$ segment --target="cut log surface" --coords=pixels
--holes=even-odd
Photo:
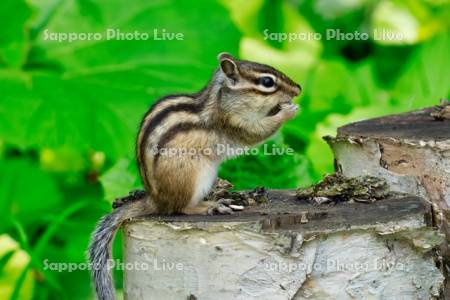
[[[431,221],[430,206],[423,199],[413,196],[398,196],[368,204],[343,202],[320,205],[297,199],[294,191],[269,191],[267,203],[257,206],[252,206],[232,215],[218,216],[150,216],[131,220],[125,224],[124,231],[125,242],[124,259],[126,264],[124,272],[125,299],[319,299],[430,299],[438,296],[444,278],[436,266],[430,249],[442,242],[441,236],[429,226]]]
[[[427,141],[434,141],[438,142],[443,141],[447,142],[450,141],[450,120],[437,120],[431,116],[433,108],[424,109],[412,112],[389,116],[353,123],[342,127],[338,129],[338,137],[368,137],[385,139],[386,138],[392,138],[402,140]]]
[[[168,222],[210,223],[225,222],[231,223],[254,222],[259,223],[264,231],[277,230],[295,230],[302,233],[320,233],[338,231],[345,229],[369,226],[373,227],[379,224],[384,224],[393,220],[406,219],[411,216],[421,219],[431,217],[429,207],[421,198],[413,196],[399,196],[377,201],[369,205],[364,203],[334,202],[330,204],[318,205],[311,204],[306,201],[297,199],[295,190],[272,190],[268,192],[269,203],[252,206],[241,212],[235,212],[231,215],[215,215],[211,216],[195,215],[151,215],[144,218],[135,218],[134,222],[141,219]],[[424,220],[420,223],[431,225],[431,219]]]

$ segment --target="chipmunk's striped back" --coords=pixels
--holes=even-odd
[[[173,140],[181,134],[190,134],[190,132],[199,132],[206,138],[211,126],[207,119],[201,117],[205,110],[209,109],[208,100],[208,87],[198,93],[191,95],[175,95],[167,96],[156,102],[143,118],[138,136],[136,148],[137,157],[139,168],[143,183],[150,196],[155,199],[162,213],[179,212],[183,207],[173,207],[160,198],[166,198],[167,194],[161,186],[162,180],[156,176],[164,177],[157,169],[157,164],[164,165],[159,169],[171,169],[170,164],[172,162],[176,163],[176,157],[165,157],[161,158],[162,154],[167,156],[167,151],[176,150],[167,147]],[[192,195],[185,193],[186,198],[183,205],[189,202]]]
[[[150,109],[142,120],[137,140],[136,151],[139,169],[143,183],[147,190],[151,192],[150,177],[148,170],[152,170],[153,166],[153,160],[148,156],[154,157],[156,153],[159,141],[165,133],[169,132],[183,120],[191,122],[199,122],[198,113],[199,105],[191,95],[171,95],[163,98],[156,102]]]

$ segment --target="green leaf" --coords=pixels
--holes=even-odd
[[[349,112],[352,108],[369,105],[373,103],[387,102],[387,98],[382,88],[376,80],[375,66],[372,60],[366,60],[354,65],[351,65],[339,59],[322,60],[312,74],[306,101],[307,109],[314,112],[329,112],[345,114]]]
[[[101,151],[110,159],[133,156],[135,138],[141,117],[153,102],[163,95],[172,93],[195,92],[205,85],[217,65],[216,57],[219,52],[228,51],[237,54],[239,34],[229,19],[224,8],[217,4],[204,0],[195,2],[185,1],[161,1],[149,3],[145,1],[135,1],[131,4],[125,1],[95,1],[96,12],[87,20],[83,12],[94,4],[88,1],[68,1],[54,6],[44,31],[37,34],[26,72],[0,72],[0,93],[2,97],[0,104],[0,137],[10,144],[24,148],[55,148],[66,145],[82,152]],[[67,32],[82,33],[90,32],[103,34],[103,40],[88,41],[60,42],[46,39],[47,35]],[[149,40],[106,40],[107,29],[114,29],[123,33],[137,31],[148,34]],[[161,37],[163,31],[182,34],[185,40],[153,40],[155,29]],[[208,4],[208,13],[204,14],[201,6]]]
[[[68,207],[57,216],[49,225],[36,243],[33,248],[33,253],[38,257],[42,257],[43,252],[50,240],[60,227],[62,223],[72,215],[82,209],[88,206],[89,202],[77,202]]]
[[[30,265],[27,265],[22,271],[19,276],[16,282],[15,283],[14,289],[9,299],[11,300],[15,300],[22,299],[23,295],[21,295],[24,289],[22,288],[25,282],[27,277],[29,277],[30,269]]]
[[[25,250],[21,249],[20,245],[8,235],[4,234],[0,236],[0,254],[1,260],[0,293],[0,299],[9,299],[14,295],[14,297],[25,300],[32,299],[35,282],[33,272],[29,268],[30,258]]]
[[[441,98],[445,99],[449,97],[450,93],[450,76],[447,75],[450,68],[450,62],[448,59],[448,53],[450,53],[450,38],[447,34],[443,34],[424,44],[412,55],[406,68],[398,80],[393,91],[393,95],[395,103],[400,110],[409,110],[438,104]]]
[[[346,90],[349,86],[349,83],[352,79],[347,65],[338,60],[321,60],[311,76],[311,81],[308,91],[307,89],[308,99],[307,108],[312,111],[318,112],[319,111],[331,111],[337,108],[341,113],[349,110],[350,106],[348,102],[352,100],[343,97]]]
[[[137,169],[136,162],[125,159],[120,159],[114,166],[107,171],[100,177],[100,181],[102,185],[104,192],[105,197],[108,201],[112,201],[118,197],[124,196],[128,194],[131,190],[136,189],[140,187],[140,183]]]
[[[259,16],[258,22],[259,31],[262,32],[267,29],[271,32],[285,32],[284,23],[285,23],[283,11],[283,0],[264,0]],[[280,42],[273,40],[268,39],[268,43],[273,47],[282,49],[283,43],[284,42]]]
[[[31,84],[30,77],[23,73],[18,71],[9,71],[0,69],[0,138],[4,139],[5,142],[16,146],[22,149],[26,147],[29,143],[27,139],[29,129],[29,121],[40,103],[39,96],[33,93],[31,89]]]
[[[39,167],[26,160],[18,159],[5,161],[0,159],[0,170],[3,170],[0,174],[0,213],[1,219],[5,221],[1,226],[8,226],[7,219],[8,221],[12,215],[24,224],[31,224],[41,217],[41,214],[55,209],[61,200],[61,194],[53,179],[48,174],[43,172]]]
[[[228,50],[236,53],[239,35],[227,16],[225,9],[214,2],[203,0],[193,3],[187,0],[179,1],[172,0],[147,2],[142,0],[130,2],[124,1],[111,2],[104,0],[95,2],[98,17],[85,19],[83,8],[88,1],[64,1],[48,24],[47,31],[42,32],[36,39],[37,44],[45,50],[48,59],[58,61],[68,73],[80,76],[91,74],[109,76],[110,81],[117,74],[135,75],[131,77],[119,76],[121,85],[136,87],[146,83],[153,87],[159,87],[154,77],[175,76],[176,82],[187,83],[191,86],[201,86],[209,76],[213,66],[217,65],[216,58],[218,52]],[[89,32],[102,34],[102,40],[59,42],[46,39],[47,33],[58,33],[61,32],[84,33]],[[107,36],[108,29],[120,34],[137,32],[148,34],[148,40],[123,40],[122,35]],[[183,40],[154,40],[156,29],[160,38],[163,28],[166,32],[183,34]],[[179,76],[200,73],[201,78]],[[208,6],[207,15],[201,8]],[[179,68],[181,73],[170,74]],[[187,70],[186,66],[194,67]],[[81,2],[81,9],[77,9]]]
[[[2,0],[0,3],[0,18],[5,26],[0,26],[0,66],[5,65],[9,67],[18,68],[24,64],[30,45],[28,40],[29,28],[29,20],[32,15],[32,10],[26,1],[22,0]]]
[[[311,184],[311,181],[308,175],[308,164],[304,157],[296,153],[284,144],[270,141],[263,145],[248,152],[247,154],[235,159],[228,161],[221,166],[219,176],[228,180],[235,185],[235,189],[252,189],[258,186],[263,186],[267,188],[291,188]]]
[[[22,223],[18,219],[13,218],[12,222],[19,236],[19,240],[21,248],[26,252],[29,257],[29,260],[25,268],[29,270],[32,266],[43,274],[50,287],[52,287],[56,291],[61,292],[61,287],[57,282],[53,274],[43,268],[41,258],[35,255],[30,246],[29,242],[29,238]],[[21,277],[17,280],[13,296],[15,296],[20,289],[24,279]]]
[[[2,257],[1,255],[0,262],[0,275],[4,274],[3,273],[3,271],[6,265],[14,254],[15,254],[16,250],[14,249],[7,251]]]
[[[419,39],[419,23],[410,10],[408,10],[405,4],[399,1],[380,1],[375,7],[371,19],[372,32],[378,32],[379,38],[374,38],[375,42],[382,44],[392,44],[396,45],[407,44],[415,44]],[[401,38],[390,38],[381,34],[383,31],[388,32],[393,36],[397,36]]]

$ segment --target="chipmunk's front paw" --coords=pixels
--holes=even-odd
[[[244,210],[244,206],[238,205],[233,204],[233,199],[220,198],[217,202],[213,202],[213,203],[209,205],[208,211],[208,215],[228,214],[232,214],[236,211],[240,211]]]
[[[233,214],[233,209],[223,203],[215,202],[209,206],[208,209],[207,214],[210,215],[216,215]]]
[[[292,119],[295,116],[299,109],[299,107],[297,104],[291,103],[282,103],[284,104],[280,104],[280,110],[278,113],[278,114],[284,122],[285,121]]]

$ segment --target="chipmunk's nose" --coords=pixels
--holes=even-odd
[[[302,90],[301,86],[299,84],[295,84],[295,87],[293,89],[293,96],[296,97],[300,95]]]

